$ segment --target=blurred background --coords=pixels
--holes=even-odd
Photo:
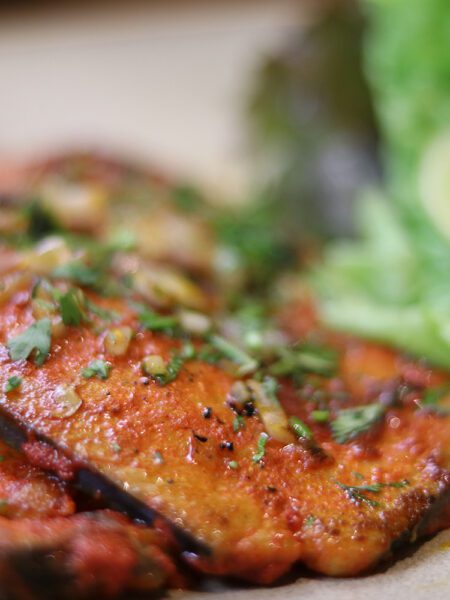
[[[55,224],[107,236],[119,226],[128,227],[137,237],[138,247],[154,260],[173,262],[222,281],[220,288],[235,299],[243,289],[263,298],[279,288],[278,279],[289,271],[296,285],[304,277],[314,285],[322,318],[328,325],[393,344],[450,369],[450,13],[447,0],[339,0],[117,1],[0,2],[0,222],[8,236],[23,244],[24,231],[33,238],[55,231]],[[21,221],[10,215],[20,201],[35,208]],[[20,162],[44,160],[37,172],[20,172]],[[70,155],[71,151],[98,151],[114,160]],[[59,160],[45,160],[61,151],[70,153]]]
[[[353,1],[252,0],[205,2],[197,1],[102,1],[92,2],[24,2],[2,3],[0,18],[0,155],[3,159],[30,158],[69,149],[96,149],[153,163],[167,171],[191,179],[230,201],[243,201],[257,185],[279,186],[294,217],[300,194],[304,207],[301,218],[285,220],[294,228],[348,231],[348,216],[354,187],[376,175],[374,121],[360,69],[362,17]]]

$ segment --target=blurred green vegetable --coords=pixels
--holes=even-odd
[[[327,323],[335,327],[391,344],[450,369],[450,247],[445,227],[450,215],[450,116],[450,13],[447,0],[373,0],[367,3],[372,25],[367,45],[367,71],[372,83],[382,129],[387,180],[383,195],[389,197],[390,203],[379,194],[367,196],[360,207],[358,225],[363,238],[357,242],[340,243],[329,248],[324,265],[314,277],[322,298],[322,314]]]

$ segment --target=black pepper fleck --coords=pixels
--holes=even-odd
[[[212,415],[212,411],[213,412],[211,407],[206,407],[203,411],[203,418],[208,419],[210,419]]]
[[[250,401],[248,401],[244,404],[242,412],[247,416],[250,417],[255,413],[255,409],[254,404]]]
[[[193,431],[193,436],[199,441],[203,443],[208,441],[208,438],[204,436],[198,434]]]
[[[220,443],[220,448],[222,449],[226,449],[230,451],[234,451],[234,447],[233,442],[226,441]]]

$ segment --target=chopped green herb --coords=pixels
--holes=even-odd
[[[44,208],[39,200],[33,199],[24,209],[24,213],[27,220],[27,235],[33,240],[38,240],[52,233],[56,233],[61,231],[61,228],[54,216],[49,211]]]
[[[84,294],[80,289],[72,288],[66,293],[60,296],[59,301],[60,310],[63,322],[66,325],[78,326],[87,319],[86,307]]]
[[[311,413],[311,418],[317,423],[324,423],[328,422],[330,415],[330,411],[328,410],[313,410]]]
[[[121,317],[120,313],[110,310],[105,309],[97,305],[90,300],[86,298],[86,306],[89,312],[97,316],[104,321],[111,322],[118,321]]]
[[[234,460],[228,462],[228,467],[234,470],[238,469],[238,462]]]
[[[185,362],[195,357],[195,348],[190,344],[185,344],[180,351],[173,354],[166,366],[166,372],[163,374],[159,374],[151,377],[160,385],[164,386],[174,381],[178,375]]]
[[[445,386],[441,387],[435,388],[428,388],[424,393],[422,399],[422,404],[428,406],[432,406],[436,405],[443,396],[449,393],[450,390]]]
[[[108,363],[101,359],[95,359],[89,363],[88,367],[84,368],[82,372],[82,376],[87,379],[89,379],[95,376],[99,379],[104,380],[108,378],[111,368],[111,367]]]
[[[378,502],[366,497],[362,492],[379,493],[384,488],[388,487],[395,488],[402,488],[408,486],[410,483],[406,480],[398,482],[382,483],[366,484],[368,485],[350,486],[337,481],[335,482],[340,488],[344,490],[351,499],[365,503],[372,507],[376,507],[380,505]]]
[[[143,305],[135,304],[135,306],[138,310],[139,321],[144,328],[151,331],[159,331],[173,336],[176,333],[179,326],[179,319],[174,316],[168,316],[160,315],[152,310]]]
[[[115,443],[112,446],[112,448],[113,452],[118,453],[122,452],[121,451],[121,448],[119,444]]]
[[[8,393],[18,388],[22,383],[22,378],[21,378],[17,376],[13,376],[8,379],[8,380],[4,388],[4,393]]]
[[[438,388],[430,388],[425,391],[422,398],[421,402],[418,406],[422,406],[428,410],[440,416],[448,416],[450,413],[450,406],[444,406],[439,404],[440,400],[445,396],[448,396],[450,391],[448,386],[443,386]]]
[[[239,375],[243,375],[248,374],[254,371],[258,368],[258,362],[243,350],[221,336],[213,334],[209,336],[208,340],[212,347],[221,353],[223,357],[228,359],[237,364],[240,365],[238,372]]]
[[[380,506],[379,502],[366,497],[362,492],[366,491],[378,493],[380,489],[371,489],[371,486],[349,486],[338,481],[334,482],[342,489],[346,492],[347,496],[352,500],[358,502],[363,502],[368,505],[372,507],[376,507]]]
[[[241,429],[245,428],[245,420],[243,416],[241,415],[236,415],[233,421],[233,431],[236,432],[240,429],[243,428]]]
[[[354,408],[344,409],[338,412],[337,418],[331,424],[334,439],[339,443],[344,443],[357,437],[363,433],[367,432],[373,425],[379,421],[384,414],[386,409],[383,405],[375,403]]]
[[[315,516],[311,515],[310,515],[305,519],[304,523],[304,527],[307,528],[311,528],[317,520]]]
[[[352,474],[353,474],[355,478],[360,480],[364,479],[364,477],[361,473],[353,471]]]
[[[221,353],[207,344],[202,345],[197,354],[198,360],[206,362],[210,364],[215,364],[219,363],[222,357]]]
[[[266,450],[265,450],[268,438],[269,438],[268,434],[264,432],[262,432],[259,437],[257,445],[257,452],[253,455],[252,459],[255,464],[258,463],[264,458]]]
[[[102,274],[96,269],[87,265],[80,261],[73,261],[57,267],[51,275],[56,278],[68,279],[76,283],[90,287],[95,286],[98,282]]]
[[[279,352],[279,359],[271,365],[270,370],[273,375],[282,376],[296,376],[306,373],[313,373],[329,377],[336,371],[337,365],[337,355],[335,351],[322,346],[309,344],[302,345],[297,345],[291,348],[282,348]]]
[[[289,418],[289,424],[292,429],[297,436],[297,437],[306,439],[311,440],[313,436],[311,431],[309,427],[298,418],[294,416]]]
[[[9,351],[10,358],[14,361],[25,360],[33,353],[35,364],[39,366],[44,363],[49,353],[51,344],[51,320],[48,318],[44,318],[35,322],[31,325],[23,332],[8,342],[7,347]]]

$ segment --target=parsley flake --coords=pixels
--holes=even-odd
[[[334,482],[346,492],[350,499],[359,502],[363,502],[372,507],[376,507],[380,506],[380,503],[364,495],[364,492],[376,493],[377,495],[384,488],[390,487],[391,488],[402,488],[408,486],[409,484],[408,480],[404,480],[399,482],[377,483],[355,486],[350,486],[337,481]]]
[[[134,304],[137,309],[140,323],[144,328],[150,331],[157,331],[165,333],[169,335],[174,335],[177,331],[179,327],[179,319],[174,316],[161,315],[141,304]]]
[[[4,388],[4,393],[8,393],[18,388],[22,383],[22,378],[21,378],[17,376],[13,376],[8,379],[8,380]]]
[[[243,416],[241,415],[236,415],[233,420],[233,430],[235,433],[239,431],[238,430],[242,428],[243,430],[245,427],[245,421]]]
[[[331,427],[335,441],[339,443],[344,443],[357,437],[363,433],[367,432],[375,423],[379,421],[384,414],[386,409],[382,404],[375,403],[357,407],[340,410],[337,415],[337,418],[331,423]]]
[[[60,310],[63,322],[66,325],[78,326],[83,322],[87,320],[86,307],[84,294],[80,289],[72,288],[66,293],[62,295],[59,299]]]
[[[48,318],[44,318],[35,322],[31,325],[23,332],[14,338],[10,339],[7,346],[11,360],[15,361],[28,359],[32,353],[34,356],[34,361],[36,365],[41,366],[45,361],[49,353],[51,344],[51,320]]]
[[[264,457],[265,456],[267,440],[268,440],[269,436],[266,432],[262,432],[259,437],[257,445],[257,452],[253,455],[252,459],[255,464],[260,462]]]
[[[89,363],[88,367],[84,368],[82,372],[82,376],[87,379],[94,377],[105,381],[108,377],[112,366],[105,361],[101,359],[95,359]]]
[[[190,344],[185,344],[180,351],[173,354],[166,366],[166,372],[162,374],[153,375],[152,377],[160,386],[164,386],[174,381],[178,375],[185,362],[195,357],[195,348]]]
[[[90,287],[95,286],[98,282],[101,275],[98,270],[88,266],[80,261],[72,261],[58,267],[52,272],[52,277],[58,278],[67,279],[85,286]]]
[[[243,350],[221,336],[213,334],[209,336],[208,340],[211,346],[221,354],[222,356],[239,365],[238,375],[242,376],[250,373],[254,371],[258,368],[258,362]]]

